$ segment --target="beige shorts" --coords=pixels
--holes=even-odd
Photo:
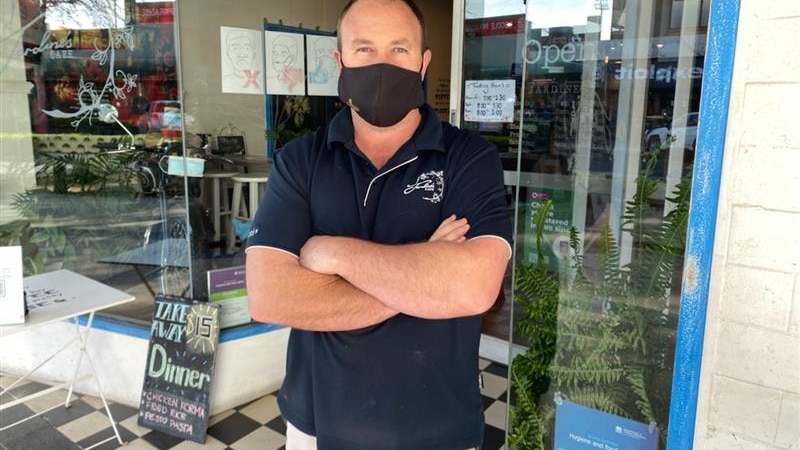
[[[306,434],[298,429],[290,423],[286,421],[286,450],[317,450],[316,437]]]
[[[286,443],[285,450],[317,450],[316,438],[301,431],[290,423],[286,421]],[[476,448],[472,448],[464,450],[479,450]]]

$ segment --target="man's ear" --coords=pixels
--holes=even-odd
[[[430,49],[426,49],[423,53],[423,60],[422,64],[421,73],[422,79],[424,79],[427,72],[427,69],[430,62],[432,58],[432,53]]]
[[[340,72],[343,66],[341,52],[337,49],[336,48],[333,52],[333,56],[337,66],[337,68]]]

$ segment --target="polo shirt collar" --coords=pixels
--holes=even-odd
[[[445,152],[446,150],[443,144],[441,123],[432,107],[426,104],[420,107],[422,118],[417,129],[409,142],[402,146],[398,153],[415,153],[419,151],[430,150]],[[334,149],[334,143],[339,142],[352,151],[356,151],[350,107],[345,107],[334,116],[330,123],[327,141],[328,149]]]

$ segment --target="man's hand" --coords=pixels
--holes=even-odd
[[[347,251],[335,242],[336,237],[326,236],[313,236],[302,247],[299,261],[301,266],[318,273],[333,275],[337,274],[336,269],[338,259],[347,257]],[[469,229],[469,224],[465,218],[458,219],[454,214],[443,221],[430,237],[429,242],[435,241],[461,243],[466,240],[466,234]]]
[[[455,215],[451,215],[450,217],[446,218],[434,232],[429,239],[429,242],[440,241],[460,243],[464,242],[466,239],[466,234],[469,229],[469,225],[466,218],[457,219]]]

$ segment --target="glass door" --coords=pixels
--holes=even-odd
[[[575,447],[658,449],[665,447],[687,218],[707,29],[709,0],[652,0],[636,2],[621,0],[543,0],[511,1],[469,0],[464,4],[463,53],[459,126],[476,130],[496,145],[503,161],[508,192],[516,223],[515,254],[506,291],[507,335],[497,332],[496,337],[511,341],[510,369],[511,401],[508,448],[547,449]]]

